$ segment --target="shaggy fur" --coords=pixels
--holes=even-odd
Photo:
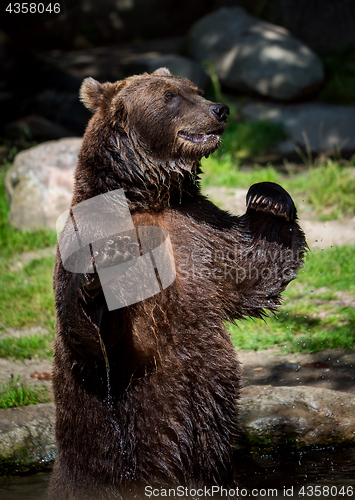
[[[81,99],[94,113],[86,131],[78,160],[73,205],[97,195],[124,187],[135,226],[160,226],[169,231],[176,266],[176,280],[171,286],[153,297],[127,307],[109,312],[96,275],[70,273],[64,269],[59,254],[56,261],[54,283],[57,313],[57,330],[53,378],[57,417],[56,429],[57,455],[51,486],[51,500],[70,500],[142,497],[144,487],[220,485],[229,488],[237,486],[232,463],[232,445],[238,434],[236,410],[240,387],[240,372],[235,350],[223,322],[248,317],[262,317],[265,310],[275,311],[280,302],[280,294],[296,275],[305,249],[304,236],[296,221],[296,211],[291,198],[280,186],[270,183],[255,184],[248,193],[246,213],[239,218],[219,209],[201,195],[199,185],[200,159],[218,148],[225,127],[228,108],[205,100],[196,86],[187,80],[174,77],[164,68],[154,73],[130,77],[120,82],[102,84],[86,78],[81,89]]]

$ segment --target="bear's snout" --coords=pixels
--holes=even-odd
[[[213,107],[212,112],[212,113],[216,119],[220,122],[225,123],[227,120],[227,115],[231,114],[230,113],[229,108],[227,105],[221,104],[217,104]]]

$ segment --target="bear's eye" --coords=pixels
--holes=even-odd
[[[164,97],[166,101],[170,101],[176,97],[178,96],[173,92],[169,91],[164,94]]]

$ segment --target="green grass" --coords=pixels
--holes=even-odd
[[[306,263],[306,268],[301,270],[299,274],[298,281],[312,288],[330,287],[335,291],[344,291],[355,295],[355,245],[348,246],[344,245],[311,252],[307,254]]]
[[[284,296],[286,300],[276,317],[271,317],[265,320],[250,320],[241,321],[236,325],[228,324],[228,328],[232,336],[233,341],[237,349],[256,350],[278,346],[286,352],[313,352],[328,348],[343,348],[351,351],[355,342],[355,246],[343,246],[323,250],[308,254],[306,261],[306,268],[301,270],[297,279],[290,284]],[[347,301],[351,300],[353,305],[349,307],[348,302],[341,300],[344,295]]]
[[[328,159],[318,166],[309,168],[302,181],[301,176],[293,182],[296,191],[305,193],[306,201],[311,204],[314,210],[323,215],[323,219],[340,218],[344,216],[355,216],[355,174],[354,167],[351,162],[344,165],[332,160]],[[287,182],[292,189],[292,181]],[[297,189],[297,180],[299,183],[299,189]]]
[[[52,285],[52,277],[54,257],[47,257],[32,261],[22,269],[18,270],[11,270],[11,259],[3,259],[2,263],[0,287],[0,329],[11,327],[20,329],[38,325],[54,332],[54,316],[55,312]]]
[[[4,409],[29,405],[47,402],[51,400],[48,394],[48,390],[44,385],[34,386],[22,383],[18,377],[14,378],[12,375],[8,384],[4,380],[0,389],[0,408]]]
[[[232,188],[247,187],[256,182],[268,181],[275,182],[281,182],[281,176],[271,164],[264,167],[255,164],[253,168],[244,169],[240,167],[240,159],[233,159],[229,153],[225,153],[222,157],[214,156],[202,159],[202,167],[203,173],[201,177],[201,183],[202,187],[211,186],[220,186]]]
[[[26,335],[19,338],[15,338],[11,336],[6,336],[0,339],[0,358],[21,359],[21,360],[28,359],[38,359],[51,358],[53,355],[53,347],[52,349],[53,335],[50,333],[46,334],[38,333]]]

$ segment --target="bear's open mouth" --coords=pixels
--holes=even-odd
[[[205,142],[212,137],[220,137],[221,133],[217,131],[215,131],[208,133],[196,134],[192,134],[184,132],[183,133],[182,131],[178,133],[178,136],[185,140],[187,140],[195,144],[199,144]]]

